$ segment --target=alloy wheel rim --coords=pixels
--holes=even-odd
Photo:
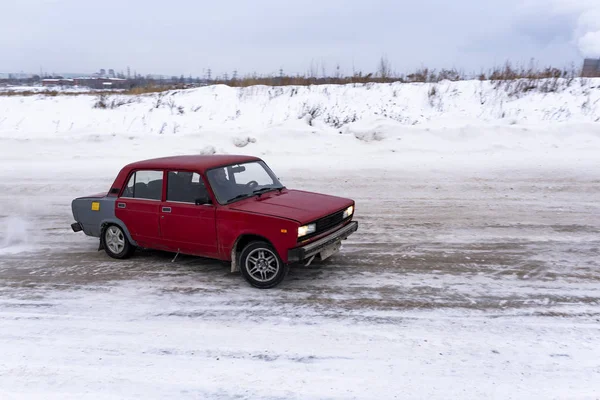
[[[262,248],[251,251],[246,260],[246,269],[251,277],[257,281],[262,282],[266,282],[272,280],[278,272],[280,267],[279,262],[276,256],[272,251]]]
[[[122,252],[125,246],[125,238],[123,233],[118,227],[112,226],[107,229],[105,236],[105,242],[111,252],[118,254]]]

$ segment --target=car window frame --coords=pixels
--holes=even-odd
[[[169,172],[189,172],[198,174],[211,202],[210,204],[202,204],[202,206],[214,206],[215,202],[215,199],[208,185],[207,186],[208,181],[201,171],[195,169],[183,168],[168,168],[163,170],[166,183],[164,186],[163,195],[164,200],[161,201],[165,203],[181,204],[197,206],[194,202],[184,202],[178,201],[168,200],[167,195],[168,197]]]
[[[121,201],[126,199],[129,200],[150,201],[157,202],[162,202],[166,195],[166,191],[165,178],[166,177],[165,170],[161,168],[141,168],[139,169],[135,169],[130,171],[125,180],[125,182],[120,191],[117,198]],[[128,184],[131,179],[133,175],[137,174],[137,172],[145,172],[143,171],[154,172],[158,172],[162,173],[161,195],[160,199],[155,199],[136,197],[124,197],[123,194],[127,188]],[[135,187],[135,180],[134,185]]]

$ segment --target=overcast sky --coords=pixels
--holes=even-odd
[[[240,75],[255,72],[262,74],[278,73],[280,68],[291,74],[308,72],[311,68],[332,73],[339,62],[342,73],[351,74],[353,70],[367,72],[375,71],[378,60],[385,54],[396,72],[405,73],[424,65],[431,68],[456,67],[467,72],[485,70],[509,60],[525,63],[533,57],[541,64],[566,65],[572,62],[580,64],[583,56],[600,57],[600,0],[425,0],[419,1],[387,0],[223,0],[217,1],[189,0],[104,0],[92,1],[70,0],[0,0],[0,72],[66,72],[91,73],[103,68],[124,71],[130,66],[131,72],[202,76],[207,68],[213,69],[213,76],[238,69]]]

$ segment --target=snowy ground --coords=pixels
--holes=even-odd
[[[70,131],[0,129],[0,399],[151,398],[379,399],[390,398],[599,399],[600,389],[600,131],[595,122],[576,119],[558,124],[499,124],[482,121],[441,127],[438,119],[420,127],[366,123],[351,128],[367,136],[348,135],[290,122],[278,127],[245,128],[244,134],[257,140],[242,147],[235,145],[241,134],[224,129],[198,135],[189,132],[176,137],[155,133],[127,135],[125,124],[113,134],[87,126]],[[254,290],[222,263],[188,256],[171,263],[173,254],[144,252],[127,261],[116,261],[97,251],[97,241],[69,231],[71,198],[107,189],[121,165],[133,160],[167,154],[199,153],[211,146],[217,151],[262,155],[287,185],[355,198],[360,230],[347,241],[340,255],[320,265],[294,268],[280,287],[266,291]],[[23,110],[14,108],[11,115],[0,116],[6,123]]]

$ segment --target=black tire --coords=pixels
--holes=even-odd
[[[241,273],[245,280],[251,285],[257,288],[264,289],[272,288],[280,284],[284,279],[289,269],[288,265],[283,263],[276,250],[269,243],[262,241],[255,241],[248,244],[242,251],[239,258],[239,264]]]
[[[129,241],[122,228],[115,224],[110,224],[103,227],[101,235],[102,247],[109,256],[116,259],[125,259],[130,257],[136,249]]]

